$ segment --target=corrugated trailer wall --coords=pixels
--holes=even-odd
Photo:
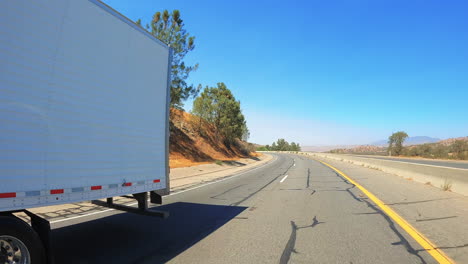
[[[169,48],[98,1],[82,0],[53,0],[41,1],[5,0],[0,3],[0,211],[99,198],[166,188],[167,114]]]

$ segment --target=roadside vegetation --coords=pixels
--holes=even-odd
[[[208,122],[214,125],[215,129],[215,133],[217,137],[223,136],[225,144],[229,145],[233,143],[238,139],[248,140],[249,135],[249,131],[246,124],[245,118],[241,110],[240,101],[236,100],[231,91],[230,91],[223,82],[217,84],[217,87],[205,87],[204,91],[194,100],[192,111],[191,113],[199,118],[199,128],[203,122]]]
[[[388,141],[389,145],[387,150],[390,156],[395,155],[397,156],[402,154],[404,141],[408,138],[408,134],[403,131],[399,131],[394,133],[388,138]]]
[[[184,60],[186,55],[195,49],[195,36],[191,35],[186,29],[179,10],[165,11],[154,13],[152,21],[143,26],[140,18],[135,23],[144,28],[153,36],[170,46],[173,50],[172,59],[170,93],[170,153],[171,167],[180,167],[202,162],[221,162],[220,160],[229,160],[254,155],[255,149],[252,144],[245,142],[249,137],[249,131],[247,127],[245,118],[241,110],[240,101],[235,98],[231,90],[222,82],[218,83],[216,87],[205,87],[202,92],[202,84],[194,85],[187,82],[190,74],[198,69],[199,64],[187,65]],[[190,98],[194,99],[192,114],[183,112],[184,103]]]
[[[301,151],[301,148],[299,144],[294,142],[289,143],[284,139],[278,139],[277,141],[272,143],[271,145],[261,146],[256,149],[259,151]]]
[[[401,156],[409,156],[429,158],[450,159],[464,160],[468,160],[468,140],[457,140],[450,144],[446,145],[441,143],[436,143],[417,145],[410,146],[404,147]]]
[[[465,138],[457,140],[446,142],[430,143],[417,145],[407,146],[404,147],[403,144],[408,135],[406,132],[401,131],[394,133],[390,136],[388,141],[389,145],[387,149],[390,156],[406,156],[419,157],[430,158],[453,159],[464,160],[468,159],[468,142]]]
[[[399,131],[391,135],[388,140],[388,147],[370,146],[360,146],[348,149],[338,149],[330,150],[329,153],[346,154],[386,155],[408,157],[417,157],[437,159],[445,159],[468,160],[468,137],[455,138],[444,140],[434,143],[430,143],[406,146],[402,145],[408,136],[404,131]]]
[[[145,25],[146,30],[152,34],[155,37],[168,45],[173,49],[172,59],[171,78],[170,95],[171,99],[170,103],[172,108],[182,109],[184,102],[191,97],[195,97],[200,91],[201,85],[195,86],[186,82],[191,72],[196,71],[199,65],[186,65],[184,59],[187,54],[195,48],[195,36],[191,36],[186,30],[179,10],[175,10],[170,13],[167,9],[162,12],[156,12],[153,16],[151,23]],[[142,22],[140,18],[135,22],[142,27]]]

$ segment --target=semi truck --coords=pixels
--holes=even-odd
[[[172,49],[144,29],[99,0],[2,0],[0,7],[0,263],[53,263],[50,222],[31,212],[29,208],[87,201],[103,206],[149,216],[168,217],[168,213],[156,210],[148,204],[162,204],[162,196],[169,193],[169,176],[168,158],[170,83]],[[116,203],[113,198],[120,196],[132,197],[137,200],[137,206],[128,206]],[[24,212],[30,219],[25,221],[16,216],[18,212]]]

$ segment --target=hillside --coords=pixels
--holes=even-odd
[[[360,145],[362,146],[357,146],[350,148],[342,148],[330,150],[329,152],[333,153],[350,154],[359,154],[378,155],[382,155],[386,154],[386,152],[387,148],[385,147],[369,145]]]
[[[305,151],[322,152],[328,152],[334,150],[340,150],[340,153],[355,153],[353,152],[364,154],[364,153],[368,154],[372,154],[376,152],[378,153],[382,151],[381,148],[388,146],[388,138],[383,140],[379,140],[365,145],[330,145],[304,146],[301,148]],[[413,137],[408,137],[404,144],[406,146],[438,142],[441,139],[424,136],[415,136]]]
[[[435,143],[441,140],[442,139],[436,138],[434,138],[426,136],[413,136],[407,138],[404,143],[405,146],[416,145],[430,143]],[[388,139],[384,139],[386,140],[380,140],[372,143],[369,145],[380,146],[388,146]]]
[[[418,157],[430,158],[449,159],[468,159],[468,137],[461,137],[457,138],[452,138],[432,143],[405,145],[401,156]],[[364,145],[350,148],[339,148],[328,151],[331,153],[352,154],[387,155],[387,147],[383,146]]]
[[[212,125],[206,122],[202,122],[196,117],[186,112],[175,109],[171,109],[170,127],[171,131],[170,140],[170,167],[172,168],[192,166],[207,163],[213,162],[217,160],[236,160],[242,158],[259,155],[250,151],[254,149],[249,143],[238,140],[233,144],[228,145],[224,143],[224,137],[216,136],[215,129]]]
[[[436,143],[438,143],[442,145],[447,146],[452,145],[455,141],[460,140],[464,141],[468,141],[468,136],[466,137],[451,138],[443,140],[442,140]]]

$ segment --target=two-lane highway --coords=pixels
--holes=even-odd
[[[303,157],[283,154],[274,154],[276,159],[267,165],[231,178],[165,197],[164,204],[160,209],[169,211],[171,216],[166,220],[112,211],[54,224],[53,237],[58,263],[159,263],[163,262],[178,263],[435,263],[434,259],[414,240],[377,206],[351,183],[323,164]]]

